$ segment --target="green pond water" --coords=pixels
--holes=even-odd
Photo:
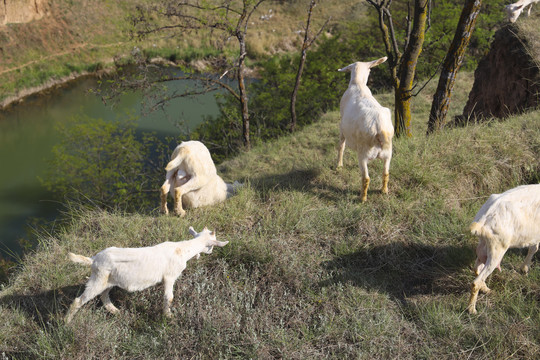
[[[207,94],[193,98],[176,99],[163,111],[158,111],[145,115],[141,104],[143,97],[136,93],[124,95],[114,107],[105,104],[96,96],[87,91],[98,86],[95,78],[87,77],[43,94],[32,96],[5,111],[0,111],[0,256],[7,258],[19,255],[21,251],[20,239],[31,239],[32,226],[37,218],[53,222],[60,212],[61,204],[40,184],[39,177],[43,177],[48,164],[47,160],[51,158],[51,150],[60,138],[56,130],[56,125],[81,115],[113,121],[133,115],[139,116],[138,129],[142,131],[152,131],[162,135],[180,135],[186,127],[192,129],[203,120],[204,116],[216,115],[219,111],[214,94]],[[181,90],[186,84],[178,82],[168,84],[171,92]]]

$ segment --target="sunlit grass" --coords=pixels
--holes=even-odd
[[[538,181],[540,148],[540,112],[531,112],[505,120],[444,130],[429,137],[424,136],[431,93],[437,84],[430,84],[414,102],[413,137],[395,139],[388,196],[380,193],[382,165],[376,161],[370,164],[371,185],[367,203],[359,203],[361,181],[355,154],[347,149],[344,168],[336,172],[338,113],[333,111],[299,132],[260,146],[220,165],[219,171],[227,181],[240,180],[246,183],[237,195],[215,207],[191,210],[185,218],[160,216],[158,212],[124,213],[70,209],[67,222],[53,234],[40,236],[41,247],[27,258],[0,296],[0,340],[6,352],[20,357],[79,358],[355,358],[536,358],[539,353],[539,268],[535,263],[527,277],[517,273],[524,252],[512,250],[503,260],[501,273],[495,272],[487,282],[494,292],[479,297],[477,317],[465,313],[476,239],[468,234],[468,224],[489,195],[521,184]],[[189,225],[199,229],[205,226],[216,230],[218,239],[231,241],[229,245],[191,262],[176,285],[173,320],[161,318],[162,288],[158,286],[135,294],[115,289],[111,298],[122,311],[117,317],[108,314],[97,299],[84,306],[68,327],[62,322],[67,306],[82,290],[90,269],[68,262],[67,251],[91,255],[109,246],[146,246],[169,240],[187,239]],[[471,85],[471,74],[463,74],[458,82],[452,114],[459,114]],[[381,93],[375,96],[388,107],[393,96]]]

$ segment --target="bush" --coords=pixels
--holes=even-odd
[[[168,144],[151,134],[136,135],[134,118],[115,122],[80,116],[68,123],[59,125],[58,130],[63,140],[53,148],[53,155],[48,172],[42,183],[50,190],[68,200],[92,204],[99,207],[108,207],[119,206],[125,209],[132,209],[155,204],[153,192],[158,190],[163,171],[162,166],[168,156]]]

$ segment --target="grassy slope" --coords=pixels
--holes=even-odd
[[[128,55],[134,46],[147,50],[150,55],[166,57],[174,56],[179,60],[191,61],[209,56],[224,55],[215,49],[217,38],[215,33],[211,35],[207,33],[177,35],[169,39],[168,35],[154,36],[142,42],[131,41],[129,37],[130,26],[126,17],[132,13],[136,3],[148,2],[152,0],[114,0],[83,0],[79,1],[61,0],[51,2],[49,14],[40,20],[24,24],[10,24],[0,28],[0,102],[8,98],[22,96],[27,89],[45,87],[56,81],[67,78],[71,75],[111,67],[114,57]],[[295,51],[300,47],[302,36],[295,31],[302,29],[306,16],[307,0],[291,2],[279,2],[266,0],[253,16],[247,41],[248,55],[251,59],[287,51]],[[344,22],[357,18],[364,12],[364,6],[352,5],[355,1],[345,0],[316,7],[313,17],[313,28],[317,29],[329,15]],[[262,20],[261,15],[274,15],[268,20]],[[228,54],[235,50],[225,49]],[[336,19],[330,25],[335,25]]]
[[[51,2],[49,14],[40,20],[24,24],[10,24],[0,29],[0,44],[2,48],[0,72],[0,99],[15,95],[24,89],[39,86],[56,79],[60,79],[74,73],[94,70],[112,61],[113,56],[127,52],[134,45],[129,42],[125,33],[127,26],[124,15],[129,5],[128,1],[113,2],[104,0],[84,0],[82,1],[57,1]]]
[[[527,51],[528,51],[531,58],[535,59],[536,66],[540,68],[540,36],[538,36],[538,28],[540,25],[540,14],[537,13],[527,17],[525,16],[521,17],[519,22],[516,23],[518,27],[521,37],[525,39]]]
[[[502,273],[494,273],[487,282],[494,293],[479,298],[477,316],[469,316],[465,311],[472,274],[475,241],[468,233],[468,224],[488,195],[527,182],[538,181],[540,148],[540,112],[533,112],[501,122],[448,130],[428,138],[423,137],[433,83],[424,95],[416,99],[414,112],[415,138],[395,140],[389,196],[379,194],[381,163],[371,164],[372,189],[365,204],[358,203],[360,181],[355,156],[347,149],[344,170],[335,172],[338,113],[330,113],[301,132],[258,147],[220,166],[226,180],[243,179],[247,183],[240,193],[219,206],[192,210],[185,219],[147,214],[126,214],[98,212],[75,212],[69,226],[55,234],[42,236],[42,247],[27,259],[0,297],[0,350],[12,355],[72,359],[103,358],[300,358],[475,358],[538,357],[540,332],[540,267],[534,266],[527,277],[516,272],[523,258],[522,251],[511,251],[503,260]],[[160,317],[161,287],[134,293],[114,289],[111,299],[123,310],[120,316],[110,316],[97,300],[83,307],[69,327],[61,322],[67,306],[82,291],[89,269],[67,262],[67,251],[90,255],[108,246],[147,246],[167,240],[187,239],[187,226],[216,228],[219,239],[232,241],[225,247],[191,262],[176,286],[172,321]],[[466,74],[456,90],[456,102],[463,104],[472,76]],[[387,105],[392,98],[388,94],[377,97]]]

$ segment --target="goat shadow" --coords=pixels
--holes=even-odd
[[[430,245],[399,242],[362,249],[352,253],[340,256],[326,262],[322,266],[332,274],[331,278],[319,283],[320,288],[340,283],[345,283],[371,290],[376,290],[387,294],[396,302],[405,305],[408,298],[416,296],[455,293],[460,294],[466,291],[468,283],[458,276],[462,269],[470,267],[475,257],[474,252],[470,245],[452,246],[434,246]],[[471,281],[473,275],[471,269]]]
[[[30,318],[44,330],[58,327],[58,321],[63,322],[64,317],[73,301],[84,292],[86,286],[86,282],[45,291],[37,292],[30,294],[21,294],[7,295],[0,297],[0,305],[23,313],[26,317]],[[113,303],[119,308],[122,313],[137,313],[139,318],[143,319],[148,323],[155,321],[160,322],[163,314],[160,304],[162,304],[163,284],[161,283],[153,287],[135,292],[130,292],[115,286],[111,289],[110,296]],[[102,308],[103,306],[100,296],[96,296],[83,307],[89,307]],[[114,317],[115,315],[106,312],[109,316]],[[149,300],[151,305],[147,308]],[[144,298],[144,302],[139,300]]]
[[[308,192],[326,200],[334,202],[341,200],[345,197],[357,197],[360,204],[360,188],[356,188],[348,185],[344,187],[339,187],[319,178],[323,170],[319,168],[309,168],[307,169],[294,169],[289,172],[253,178],[251,183],[254,188],[262,194],[266,194],[271,189],[299,191]],[[370,189],[367,193],[372,195],[381,193],[380,189]],[[334,169],[337,177],[340,173]]]
[[[61,288],[39,292],[33,292],[29,295],[21,294],[8,295],[0,297],[0,305],[23,312],[27,317],[31,318],[38,324],[45,328],[56,322],[58,318],[58,314],[65,314],[72,301],[84,290],[85,284],[77,284],[79,285],[66,286]]]

